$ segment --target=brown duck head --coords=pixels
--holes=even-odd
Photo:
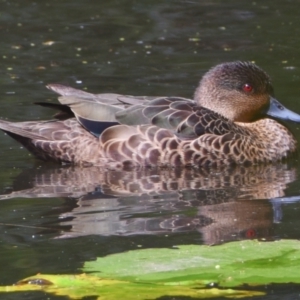
[[[200,105],[218,113],[235,122],[252,122],[267,116],[268,115],[275,118],[297,122],[300,122],[300,116],[284,107],[279,101],[274,98],[274,93],[270,78],[262,69],[253,63],[249,62],[232,62],[220,64],[214,67],[204,75],[195,93],[194,99]]]

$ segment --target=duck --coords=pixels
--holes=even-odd
[[[195,91],[193,99],[173,96],[154,97],[142,96],[130,96],[111,93],[95,94],[58,84],[49,84],[47,88],[59,94],[58,103],[40,102],[35,104],[59,110],[52,120],[15,122],[0,120],[0,129],[19,142],[38,158],[46,161],[50,160],[65,164],[88,166],[141,167],[214,167],[234,165],[264,164],[284,160],[297,152],[297,141],[280,119],[300,123],[300,115],[284,107],[274,96],[274,90],[269,75],[253,62],[235,61],[218,64],[204,74]]]

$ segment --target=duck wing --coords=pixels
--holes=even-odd
[[[237,133],[242,134],[244,131],[233,122],[215,112],[203,107],[196,106],[198,107],[194,107],[194,111],[179,123],[176,128],[176,132],[177,136],[183,139],[191,139],[196,138],[205,134],[211,134],[215,136],[220,136],[229,133]]]
[[[104,129],[122,123],[116,116],[120,112],[126,110],[126,114],[129,116],[126,121],[124,119],[124,124],[133,125],[150,123],[148,119],[140,113],[142,107],[150,100],[154,99],[156,97],[139,96],[141,97],[123,95],[110,93],[96,94],[89,93],[84,91],[57,84],[51,84],[47,86],[50,90],[52,90],[61,95],[58,99],[60,103],[56,106],[48,103],[43,105],[49,107],[58,108],[61,112],[54,117],[59,118],[67,116],[66,111],[70,110],[76,118],[80,124],[84,126],[89,131],[98,137],[102,133]]]
[[[193,100],[187,98],[177,97],[162,97],[130,96],[110,93],[102,94],[94,94],[58,84],[52,84],[47,86],[50,89],[61,95],[58,99],[63,107],[68,107],[75,116],[79,123],[85,127],[90,132],[98,136],[107,128],[118,124],[131,125],[144,125],[151,124],[171,131],[181,139],[194,139],[204,134],[209,133],[216,135],[222,135],[231,132],[241,131],[235,124],[219,114],[199,105]]]
[[[45,102],[34,102],[35,105],[37,105],[53,109],[57,111],[58,111],[53,117],[56,119],[60,120],[64,120],[75,117],[74,113],[72,111],[68,106],[57,103]]]
[[[230,132],[238,133],[242,133],[242,129],[235,124],[219,114],[204,107],[198,105],[192,100],[184,98],[174,97],[169,97],[165,98],[160,98],[149,102],[143,110],[143,114],[150,119],[151,124],[173,131],[175,135],[182,139],[194,139],[204,134],[223,135]]]

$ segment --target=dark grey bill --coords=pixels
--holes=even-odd
[[[267,110],[266,114],[272,117],[284,120],[287,120],[300,123],[300,115],[288,109],[282,105],[279,101],[272,97],[270,97],[270,105],[268,110]]]

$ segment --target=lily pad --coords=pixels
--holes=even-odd
[[[95,261],[86,262],[83,268],[85,274],[73,275],[54,275],[40,274],[25,279],[12,286],[0,287],[0,292],[42,291],[56,295],[67,296],[71,299],[79,299],[83,297],[96,296],[98,300],[133,299],[154,299],[165,296],[183,296],[198,299],[205,299],[219,297],[239,298],[263,295],[258,287],[273,283],[300,283],[299,269],[300,259],[300,242],[293,240],[286,240],[275,242],[241,241],[215,246],[184,245],[168,249],[164,248],[142,249],[130,251],[99,258]],[[256,287],[256,291],[250,290],[245,290],[245,284]]]
[[[123,281],[105,279],[90,275],[85,274],[75,275],[60,275],[38,274],[38,275],[27,278],[19,282],[15,285],[7,287],[0,287],[0,292],[42,291],[59,296],[67,296],[71,299],[81,299],[85,297],[97,296],[98,300],[117,300],[121,299],[128,300],[133,300],[155,299],[164,296],[188,296],[194,299],[206,299],[218,297],[227,297],[238,298],[263,295],[263,293],[255,291],[248,291],[228,289],[220,289],[216,288],[204,289],[198,289],[196,284],[194,289],[192,286],[184,285],[171,286],[162,284],[142,283]]]
[[[204,286],[208,284],[215,284],[222,287],[237,287],[244,284],[253,285],[263,285],[273,283],[300,283],[299,269],[300,261],[300,242],[293,240],[283,240],[274,242],[243,241],[230,243],[217,246],[208,246],[186,245],[175,247],[171,249],[159,248],[151,249],[135,250],[100,258],[95,261],[87,262],[84,266],[83,270],[105,278],[112,278],[133,281],[162,282],[174,285],[193,282],[201,283]]]

